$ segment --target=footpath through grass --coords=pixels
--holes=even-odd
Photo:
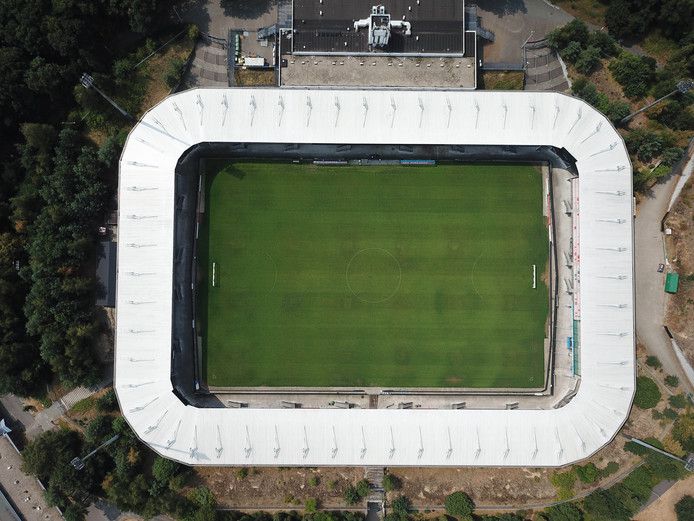
[[[473,165],[333,167],[279,163],[234,163],[208,162],[206,185],[206,212],[199,245],[201,280],[198,310],[204,345],[204,365],[208,386],[533,387],[543,385],[543,352],[548,292],[541,279],[548,257],[547,231],[542,212],[541,175],[535,167],[512,165]],[[538,288],[532,290],[532,265],[537,264]],[[212,263],[217,281],[212,288]]]

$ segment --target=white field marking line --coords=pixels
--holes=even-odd
[[[534,263],[532,266],[533,277],[532,288],[535,289],[536,289],[537,285],[536,280],[536,274],[537,274],[536,270],[536,266]]]
[[[213,262],[212,265],[212,287],[215,287],[216,285],[216,262]]]
[[[477,286],[476,286],[474,277],[476,268],[478,262],[486,252],[486,250],[483,250],[479,255],[473,264],[473,266],[470,274],[471,282],[474,291],[481,300],[485,300],[481,294],[478,290]]]
[[[402,276],[402,269],[399,260],[388,250],[381,248],[371,247],[373,248],[367,248],[357,251],[349,261],[346,268],[345,274],[347,287],[351,293],[361,301],[366,303],[375,304],[384,302],[395,296],[401,286]],[[354,291],[349,282],[349,269],[354,259],[361,254],[368,251],[379,251],[384,253],[391,257],[397,264],[399,273],[398,282],[395,288],[389,296],[379,300],[368,300],[361,297]]]

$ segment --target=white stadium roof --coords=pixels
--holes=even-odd
[[[238,89],[195,89],[172,95],[147,112],[129,135],[120,163],[116,368],[115,387],[124,416],[141,439],[161,455],[192,465],[350,466],[354,465],[465,466],[560,466],[586,458],[611,441],[628,416],[635,387],[632,174],[629,158],[621,137],[605,117],[584,101],[556,93],[506,92]],[[183,403],[172,391],[172,272],[174,241],[174,170],[183,152],[200,142],[373,144],[384,141],[395,144],[488,145],[546,145],[566,148],[577,161],[580,205],[581,380],[577,395],[563,407],[548,410],[298,409],[254,409],[198,408]]]

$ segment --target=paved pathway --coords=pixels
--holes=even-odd
[[[663,237],[660,226],[661,220],[667,210],[671,194],[675,186],[677,177],[670,177],[664,181],[655,185],[638,206],[635,227],[635,264],[636,286],[636,325],[637,339],[646,346],[650,354],[657,356],[660,360],[666,373],[678,376],[684,386],[688,381],[673,351],[669,338],[662,327],[665,310],[664,273],[657,273],[658,264],[665,263],[665,255]]]
[[[0,436],[0,484],[13,504],[25,521],[56,521],[61,519],[60,513],[54,508],[49,508],[45,501],[42,489],[37,480],[21,471],[22,458],[8,438]]]

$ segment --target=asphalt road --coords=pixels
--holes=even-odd
[[[664,291],[665,273],[657,273],[658,264],[665,263],[665,255],[663,237],[660,227],[661,220],[667,210],[668,204],[678,178],[671,175],[666,181],[656,184],[639,206],[635,224],[636,315],[636,325],[637,339],[647,348],[649,353],[658,357],[663,365],[663,371],[678,377],[683,385],[687,385],[688,381],[674,353],[669,339],[663,328],[666,298]]]

